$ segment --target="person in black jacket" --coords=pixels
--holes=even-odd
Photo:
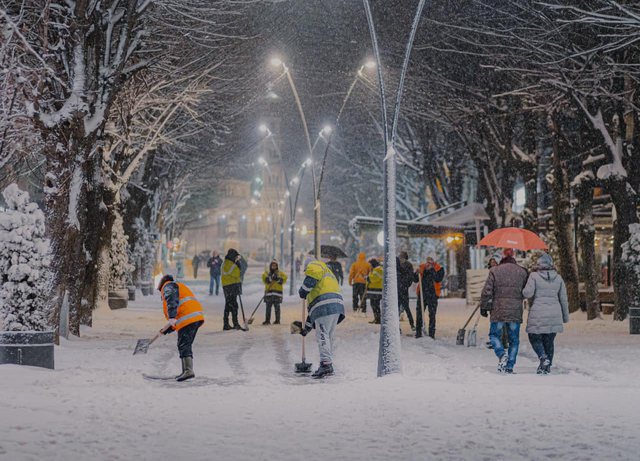
[[[399,254],[396,263],[398,295],[399,309],[399,315],[406,311],[407,318],[410,324],[412,331],[415,331],[415,326],[413,316],[410,308],[409,297],[409,289],[413,282],[414,274],[414,270],[410,261],[408,261],[408,253],[404,251]]]
[[[215,295],[218,296],[221,283],[221,268],[223,263],[222,259],[217,251],[213,251],[212,256],[208,259],[207,264],[210,274],[209,295],[213,295],[215,285]]]
[[[445,272],[443,267],[436,263],[432,257],[427,257],[425,264],[421,265],[414,275],[414,281],[418,283],[421,275],[422,281],[422,293],[424,302],[424,306],[421,305],[420,292],[418,292],[416,319],[416,338],[422,337],[423,321],[423,309],[427,309],[429,316],[429,324],[428,335],[433,339],[435,336],[436,318],[441,282],[443,281]]]
[[[330,260],[326,263],[335,276],[341,286],[343,285],[344,275],[342,265],[338,260],[337,262],[337,258],[335,255],[330,257]]]

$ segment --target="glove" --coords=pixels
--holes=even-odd
[[[175,330],[175,326],[177,322],[175,318],[171,318],[163,328],[161,331],[165,335],[170,333]]]
[[[276,281],[277,283],[281,284],[283,283],[283,279],[281,278],[277,278]]]
[[[488,311],[486,309],[482,308],[481,307],[480,312],[481,316],[486,317],[488,317]]]
[[[299,333],[303,330],[301,321],[295,321],[291,323],[291,327],[290,328],[291,334]]]

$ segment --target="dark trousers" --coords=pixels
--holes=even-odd
[[[371,306],[374,316],[374,322],[379,325],[381,318],[381,306],[380,308],[381,300],[381,296],[372,296],[368,298],[370,301]]]
[[[193,268],[194,275],[194,279],[197,279],[198,273],[198,268],[199,267],[195,266]]]
[[[410,308],[409,293],[408,289],[403,289],[401,288],[398,292],[399,314],[406,312],[409,323],[412,328],[414,327],[414,321],[412,313]]]
[[[200,321],[188,325],[182,328],[178,332],[177,345],[179,352],[180,358],[193,357],[192,346],[199,328],[204,322]]]
[[[361,302],[363,303],[364,307],[363,312],[366,312],[366,300],[363,301],[364,294],[366,286],[364,283],[353,283],[353,310],[355,311],[359,309]]]
[[[552,364],[554,353],[554,341],[557,333],[541,334],[533,334],[529,333],[528,336],[530,343],[532,347],[536,353],[539,359],[548,359]]]
[[[272,301],[266,301],[266,309],[265,320],[266,322],[270,322],[271,316],[271,312],[273,306],[275,313],[275,323],[280,323],[280,308],[281,304],[280,302]]]
[[[233,326],[239,326],[238,319],[238,304],[237,297],[239,294],[239,287],[235,285],[223,286],[223,291],[225,299],[225,307],[223,317],[223,322],[225,326],[229,326],[229,313],[232,317]]]
[[[429,322],[428,335],[433,338],[435,336],[436,324],[436,318],[438,303],[438,298],[429,296],[424,298],[425,308],[428,312],[429,318]],[[422,337],[423,321],[423,314],[421,306],[420,296],[418,296],[416,312],[416,337]]]

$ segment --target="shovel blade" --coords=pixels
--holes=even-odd
[[[477,345],[477,331],[474,329],[469,332],[467,339],[467,346],[470,347],[476,347]]]
[[[459,329],[457,334],[456,341],[456,345],[464,345],[465,333],[465,329]]]
[[[141,339],[137,341],[133,354],[134,355],[139,354],[137,353],[142,353],[146,354],[148,351],[151,340],[149,339]]]
[[[297,363],[295,365],[295,372],[298,373],[307,373],[311,372],[312,367],[312,363],[308,363],[304,361],[303,362]]]

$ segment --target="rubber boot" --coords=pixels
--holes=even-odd
[[[183,357],[182,360],[182,364],[183,370],[182,374],[174,378],[179,382],[184,381],[195,377],[193,369],[193,357]]]

